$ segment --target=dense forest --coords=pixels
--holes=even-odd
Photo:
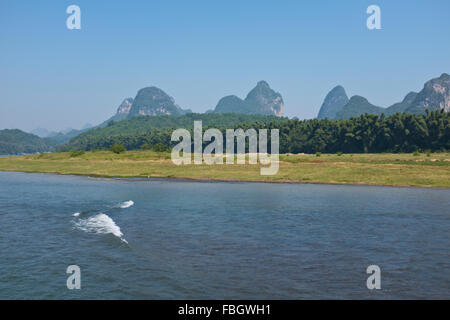
[[[203,120],[203,130],[210,128],[218,128],[224,133],[226,128],[280,129],[280,153],[314,153],[318,152],[329,153],[343,152],[348,153],[410,152],[422,150],[441,151],[450,150],[450,117],[448,112],[441,110],[429,112],[424,115],[417,115],[406,113],[398,113],[388,117],[370,114],[366,114],[346,120],[313,119],[309,120],[295,120],[266,116],[249,116],[234,114],[191,114],[180,117],[161,116],[155,117],[138,117],[115,123],[110,123],[107,127],[91,130],[80,135],[73,139],[68,143],[59,147],[59,151],[106,149],[115,144],[123,144],[127,149],[156,148],[161,151],[163,145],[167,150],[178,142],[171,142],[171,134],[175,128],[184,128],[192,130],[194,120]]]

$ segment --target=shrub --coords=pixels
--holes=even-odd
[[[145,143],[141,145],[141,150],[150,150],[151,148],[151,146],[147,143]]]
[[[81,150],[82,151],[71,151],[70,156],[71,157],[77,157],[82,155],[86,153],[85,152]]]
[[[322,155],[321,152],[316,152],[316,157],[320,157]]]
[[[114,153],[119,154],[126,151],[126,149],[124,145],[120,144],[114,144],[110,147],[110,151]]]
[[[431,150],[426,150],[425,152],[427,157],[430,157],[431,155]]]
[[[153,151],[158,152],[166,152],[168,149],[169,148],[165,145],[161,143],[157,143],[159,144],[154,145],[152,148]]]
[[[417,150],[413,152],[413,156],[419,156],[419,154],[420,156],[419,151],[418,152]]]
[[[343,153],[341,152],[337,152],[337,156],[342,156]]]

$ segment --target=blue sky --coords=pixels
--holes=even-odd
[[[233,94],[243,97],[262,79],[283,95],[286,115],[307,118],[315,117],[327,92],[338,84],[343,85],[349,96],[356,94],[362,95],[375,105],[388,106],[401,100],[411,90],[420,91],[425,81],[450,71],[450,0],[412,1],[391,0],[305,1],[255,1],[251,0],[203,1],[80,1],[41,1],[1,0],[0,5],[0,128],[18,128],[29,130],[40,127],[56,130],[69,127],[78,128],[87,123],[97,124],[111,116],[124,97],[134,97],[139,88],[154,85],[172,95],[181,107],[203,112],[214,107],[222,96]],[[366,27],[366,8],[372,4],[380,5],[382,29],[370,31]],[[66,25],[66,8],[73,3],[81,7],[81,30],[67,30]]]

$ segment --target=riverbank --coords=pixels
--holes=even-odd
[[[339,155],[324,154],[319,157],[315,155],[280,155],[279,171],[275,176],[260,176],[260,165],[187,165],[177,166],[172,163],[169,153],[158,153],[146,151],[129,151],[118,155],[108,151],[100,151],[74,156],[69,153],[59,153],[0,158],[0,171],[12,171],[82,175],[101,177],[142,177],[174,178],[200,180],[275,182],[376,185],[450,188],[450,153],[436,153],[428,156],[424,154],[347,154]]]

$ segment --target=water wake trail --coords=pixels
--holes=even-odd
[[[91,217],[83,219],[79,219],[79,220],[75,222],[75,226],[79,229],[86,232],[90,233],[101,234],[112,234],[120,239],[124,242],[128,244],[128,242],[123,238],[123,234],[121,231],[120,227],[115,224],[114,220],[107,215],[103,213],[99,213]]]
[[[122,203],[118,205],[118,207],[123,209],[128,208],[134,205],[134,202],[131,200],[123,202]]]

